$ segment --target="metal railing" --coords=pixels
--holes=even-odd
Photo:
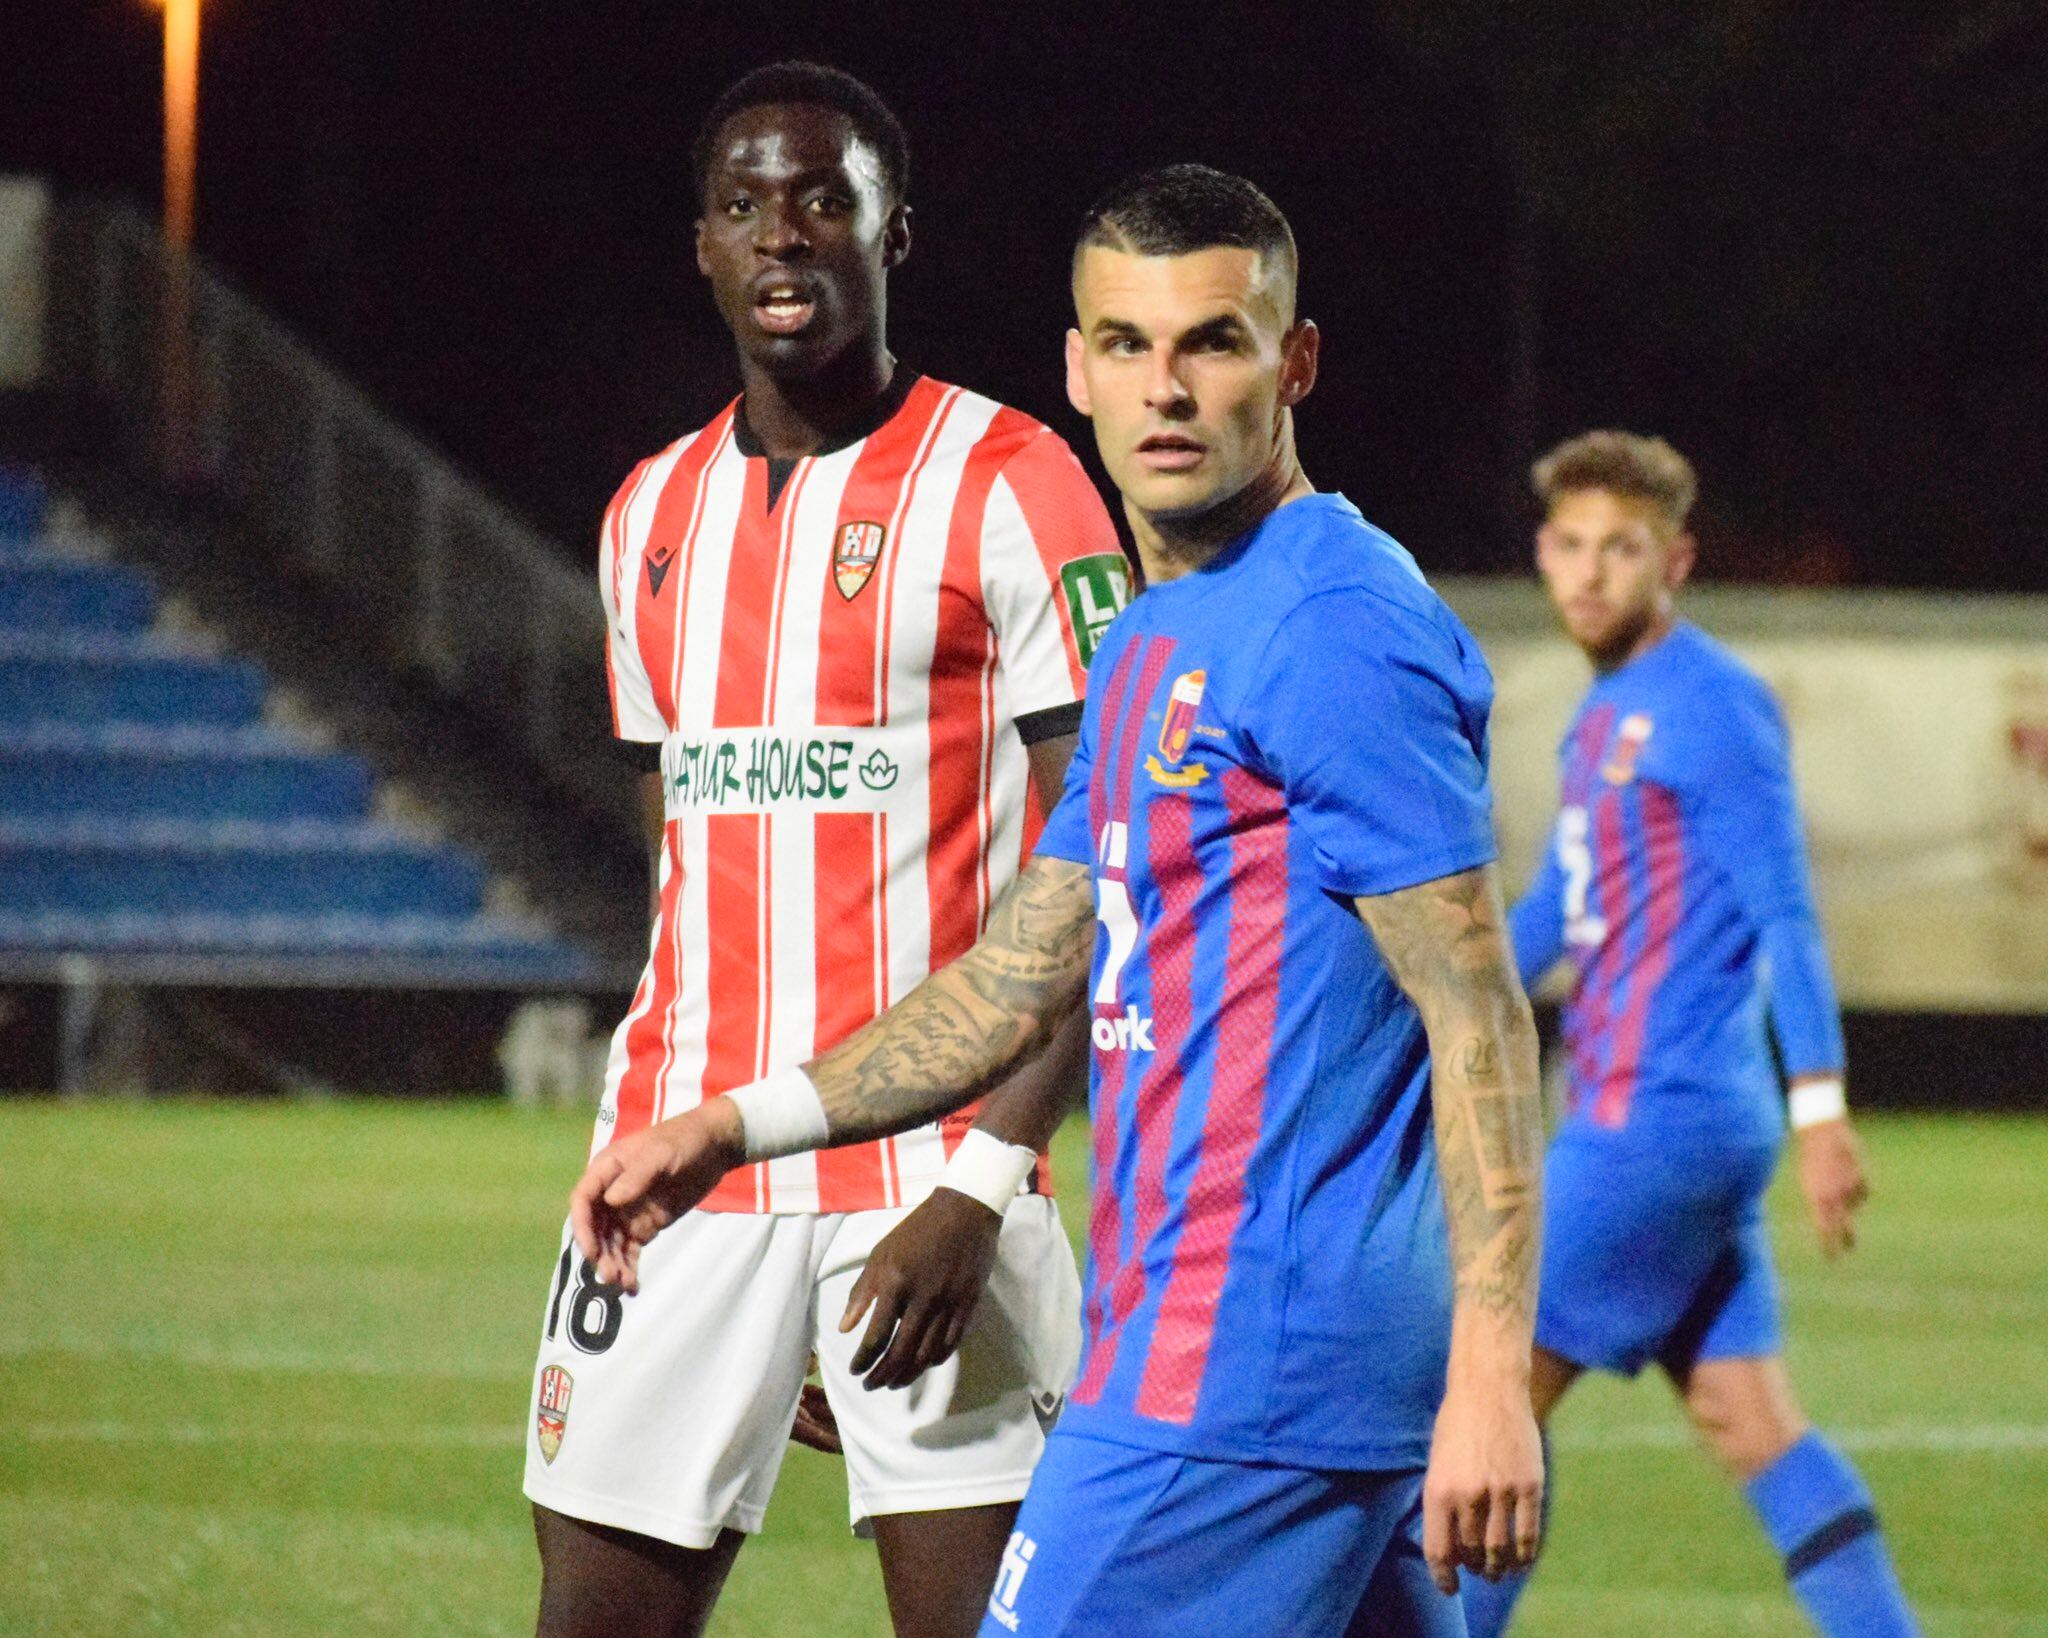
[[[418,670],[474,712],[495,722],[549,781],[638,833],[631,786],[597,750],[610,736],[603,671],[603,619],[593,584],[556,549],[366,398],[283,327],[200,262],[169,245],[149,221],[130,207],[75,200],[60,206],[53,236],[53,288],[68,370],[90,383],[132,456],[180,488],[204,490],[225,500],[350,608],[367,658]]]

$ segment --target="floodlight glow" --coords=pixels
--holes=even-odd
[[[195,211],[198,80],[200,32],[200,0],[151,0],[164,11],[164,221],[166,238],[182,247],[191,243]]]

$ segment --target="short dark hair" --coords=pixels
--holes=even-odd
[[[1554,507],[1561,495],[1596,489],[1652,504],[1674,530],[1683,529],[1697,494],[1697,479],[1691,463],[1664,439],[1608,429],[1587,432],[1556,446],[1532,465],[1530,475],[1533,489],[1546,508]]]
[[[1285,215],[1264,192],[1246,179],[1199,164],[1183,163],[1152,170],[1126,180],[1101,197],[1084,216],[1076,245],[1076,256],[1091,245],[1149,256],[1177,256],[1220,246],[1250,249],[1283,268],[1290,283],[1298,275],[1298,251]]]
[[[728,121],[744,110],[770,104],[810,104],[834,109],[848,117],[858,138],[878,155],[891,203],[901,202],[909,185],[909,149],[903,126],[879,94],[861,80],[838,68],[806,61],[784,61],[755,68],[730,86],[714,103],[699,128],[691,149],[692,174],[698,202],[703,202],[717,136]]]

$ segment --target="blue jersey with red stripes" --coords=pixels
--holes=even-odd
[[[1492,682],[1476,644],[1424,581],[1409,554],[1336,495],[1288,503],[1199,571],[1146,590],[1113,624],[1092,666],[1079,748],[1039,851],[1093,866],[1100,920],[1092,978],[1094,1165],[1083,1364],[1061,1430],[1198,1457],[1336,1469],[1393,1469],[1425,1462],[1448,1349],[1451,1279],[1431,1131],[1426,1043],[1417,1011],[1395,986],[1353,902],[1480,866],[1494,857],[1485,757]]]
[[[1544,865],[1512,916],[1518,964],[1530,984],[1563,955],[1572,958],[1576,976],[1562,1024],[1570,1062],[1571,1119],[1610,1129],[1652,1123],[1714,1142],[1745,1143],[1780,1135],[1783,1115],[1765,1033],[1768,1016],[1788,1074],[1840,1071],[1844,1054],[1834,992],[1816,918],[1782,718],[1767,686],[1711,637],[1683,622],[1647,651],[1594,683],[1561,745],[1562,805]]]

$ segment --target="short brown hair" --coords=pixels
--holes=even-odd
[[[1683,527],[1696,498],[1697,482],[1693,466],[1665,439],[1613,430],[1594,430],[1563,442],[1535,462],[1529,472],[1535,493],[1548,509],[1567,493],[1596,489],[1654,504],[1675,530]]]

